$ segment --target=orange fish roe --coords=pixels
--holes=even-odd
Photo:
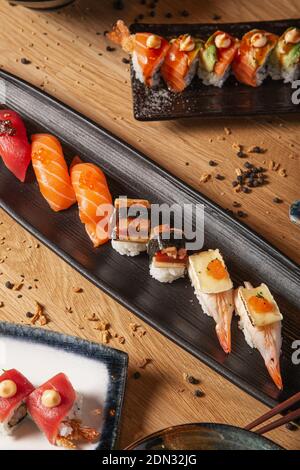
[[[207,268],[208,274],[214,278],[214,279],[219,280],[226,279],[224,278],[228,277],[228,273],[226,269],[222,263],[219,259],[214,259],[208,264]]]
[[[273,310],[273,304],[262,296],[258,295],[254,296],[252,296],[248,301],[249,306],[257,313],[267,313]]]

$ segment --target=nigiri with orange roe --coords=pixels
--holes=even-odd
[[[67,164],[64,157],[61,145],[57,138],[49,134],[36,134],[31,136],[32,144],[31,156],[33,168],[37,179],[40,191],[48,203],[52,210],[57,211],[65,210],[74,204],[76,201],[74,190],[72,186]]]
[[[150,87],[156,86],[160,80],[160,76],[159,72],[169,47],[168,41],[162,37],[148,32],[140,32],[135,34],[131,34],[128,28],[122,20],[118,20],[114,26],[112,31],[106,34],[106,37],[116,44],[121,46],[124,51],[130,54],[132,61],[132,65],[137,79],[146,85]]]
[[[267,286],[263,284],[255,288],[248,282],[245,282],[245,287],[239,287],[235,293],[235,306],[236,314],[240,317],[239,328],[243,331],[246,341],[251,348],[258,349],[264,360],[269,373],[277,387],[281,390],[283,386],[280,368],[280,358],[282,342],[281,330],[282,316],[276,302]]]
[[[189,256],[189,262],[188,271],[192,286],[194,286],[195,294],[202,308],[203,312],[214,319],[216,324],[216,332],[221,346],[226,354],[231,353],[231,325],[234,309],[234,296],[233,285],[222,256],[219,250],[209,250]]]
[[[112,199],[105,175],[99,167],[91,163],[83,163],[76,156],[71,168],[71,180],[75,193],[79,208],[79,214],[81,222],[85,224],[85,228],[94,246],[97,247],[105,243],[109,240],[109,220],[113,212]]]
[[[202,41],[196,39],[188,34],[184,34],[170,41],[170,47],[167,52],[164,62],[161,69],[161,74],[169,90],[178,93],[182,92],[192,81],[196,73],[199,60],[199,51],[202,44]]]

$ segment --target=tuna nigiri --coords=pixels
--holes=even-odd
[[[172,41],[169,49],[167,52],[161,71],[162,76],[169,89],[174,92],[181,92],[190,84],[196,73],[197,67],[199,60],[199,50],[202,42],[193,38],[189,35],[182,35]]]
[[[232,66],[235,77],[242,83],[255,87],[260,86],[266,77],[267,77],[268,71],[267,67],[270,56],[278,41],[278,36],[274,34],[261,30],[252,30],[244,35],[240,43],[239,50],[233,62]]]
[[[109,231],[108,222],[113,212],[112,199],[104,173],[95,165],[91,163],[75,163],[71,169],[71,178],[79,208],[80,221],[85,224],[86,230],[95,247],[105,243],[109,240]]]
[[[27,399],[28,412],[33,420],[44,434],[51,444],[69,448],[76,448],[76,441],[83,440],[90,442],[97,440],[100,435],[96,430],[82,426],[80,420],[81,408],[81,404],[71,383],[65,374],[59,373],[48,381],[33,391]]]
[[[61,145],[57,138],[48,134],[37,134],[32,136],[32,162],[35,174],[42,194],[50,206],[55,211],[60,211],[68,208],[76,202],[75,195]]]
[[[4,372],[0,377],[0,433],[7,434],[11,434],[19,423],[27,416],[27,407],[25,401],[28,395],[34,390],[34,386],[19,372],[15,368]]]
[[[246,341],[250,347],[258,349],[264,360],[269,373],[277,387],[281,390],[283,386],[280,368],[280,357],[282,341],[281,330],[281,326],[282,316],[275,300],[266,285],[262,284],[254,289],[249,282],[245,282],[245,287],[239,287],[235,293],[235,309],[240,318],[239,325],[244,334]]]
[[[230,73],[232,63],[239,47],[239,41],[229,34],[222,31],[216,31],[207,41],[200,50],[200,58],[198,71],[198,75],[205,85],[212,85],[222,87]]]
[[[119,45],[127,52],[131,55],[133,68],[138,80],[150,87],[157,85],[159,81],[159,71],[169,47],[169,42],[160,36],[146,32],[133,34],[130,34],[129,30],[122,20],[118,20],[112,31],[106,35],[110,40]]]
[[[214,319],[216,324],[216,332],[220,343],[225,353],[231,353],[231,325],[234,309],[233,285],[223,259],[219,250],[210,250],[195,254],[189,257],[189,264],[188,271],[192,285],[195,289],[195,293],[203,310],[203,312]]]
[[[24,182],[26,174],[31,158],[31,147],[28,141],[25,126],[20,116],[15,112],[11,110],[0,110],[0,154],[6,167],[21,181]]]

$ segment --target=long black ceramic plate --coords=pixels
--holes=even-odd
[[[137,120],[146,121],[172,119],[186,117],[218,117],[252,115],[268,115],[282,113],[295,113],[300,111],[299,106],[292,103],[292,93],[296,90],[292,89],[291,84],[285,84],[280,81],[272,81],[269,77],[259,88],[253,88],[239,83],[231,76],[221,88],[203,85],[197,76],[184,92],[178,94],[168,91],[163,82],[158,88],[152,89],[148,88],[135,78],[134,72],[132,70],[132,86],[134,115]],[[300,27],[300,19],[243,23],[215,24],[135,24],[131,26],[131,32],[138,32],[146,31],[161,35],[167,38],[175,37],[181,34],[188,33],[194,36],[206,39],[214,32],[220,29],[240,38],[248,31],[255,28],[266,30],[280,35],[290,26]]]
[[[2,353],[0,357],[0,364],[1,370],[15,368],[24,374],[34,385],[38,386],[58,373],[63,372],[69,377],[76,391],[82,395],[83,401],[83,421],[86,425],[91,426],[100,431],[100,438],[99,442],[87,445],[84,450],[110,450],[116,447],[126,382],[128,358],[126,353],[99,344],[53,332],[43,329],[0,322],[0,348]],[[9,436],[1,438],[0,449],[5,450],[56,450],[48,442],[41,433],[37,433],[35,427],[31,421],[25,420],[17,430],[13,439]],[[92,411],[98,408],[102,410],[101,415],[94,415]]]
[[[76,154],[101,166],[107,175],[113,196],[124,195],[146,198],[155,203],[203,203],[205,207],[205,248],[220,248],[225,257],[236,286],[246,279],[256,284],[263,280],[267,282],[276,297],[284,315],[282,370],[285,387],[284,393],[280,395],[270,379],[259,354],[248,347],[237,327],[237,321],[233,322],[233,353],[227,357],[222,351],[216,338],[214,322],[208,317],[202,314],[188,281],[183,279],[169,285],[161,284],[150,277],[148,271],[148,260],[146,254],[133,258],[122,257],[107,244],[97,249],[93,248],[78,217],[77,207],[61,213],[52,212],[42,197],[30,170],[26,184],[22,184],[1,165],[0,180],[0,206],[20,223],[87,278],[147,322],[236,384],[251,394],[270,405],[300,390],[300,367],[292,364],[292,342],[300,337],[300,268],[242,224],[206,198],[171,175],[129,146],[74,111],[26,83],[0,71],[0,90],[6,88],[6,105],[16,110],[24,117],[29,132],[43,131],[53,133],[61,139],[68,161]]]

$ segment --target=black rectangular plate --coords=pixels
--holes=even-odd
[[[163,82],[158,88],[148,88],[135,78],[135,73],[131,69],[134,116],[137,120],[146,121],[176,119],[184,117],[226,117],[254,115],[268,115],[282,113],[296,113],[300,111],[299,105],[293,104],[291,96],[294,91],[290,84],[285,84],[281,81],[272,81],[269,77],[260,87],[255,88],[238,83],[234,77],[230,77],[222,88],[203,85],[196,76],[191,85],[181,93],[177,94],[169,91]],[[131,29],[132,33],[145,31],[154,33],[168,38],[175,37],[181,34],[188,33],[194,36],[206,39],[214,32],[220,29],[240,38],[248,31],[255,28],[262,29],[281,35],[288,27],[293,26],[300,27],[300,19],[287,20],[243,23],[216,24],[132,24]]]
[[[248,347],[234,319],[233,326],[233,353],[227,357],[221,349],[216,338],[214,322],[202,313],[187,279],[182,279],[170,285],[162,284],[150,278],[147,255],[142,255],[134,258],[122,257],[107,244],[97,249],[93,248],[78,217],[78,210],[75,206],[67,211],[54,214],[41,195],[31,170],[25,184],[20,183],[0,162],[0,206],[44,243],[92,282],[151,325],[249,393],[270,405],[300,390],[300,366],[293,365],[291,360],[293,340],[300,339],[300,268],[244,225],[236,220],[215,204],[103,129],[44,93],[6,73],[0,71],[0,94],[5,85],[7,106],[19,112],[25,120],[29,133],[42,131],[55,134],[62,142],[68,163],[76,153],[84,160],[98,164],[108,176],[110,187],[114,197],[124,195],[146,198],[155,203],[205,204],[205,248],[221,248],[236,286],[248,279],[257,285],[263,280],[270,286],[284,315],[282,370],[285,387],[281,395],[270,379],[259,354]]]

